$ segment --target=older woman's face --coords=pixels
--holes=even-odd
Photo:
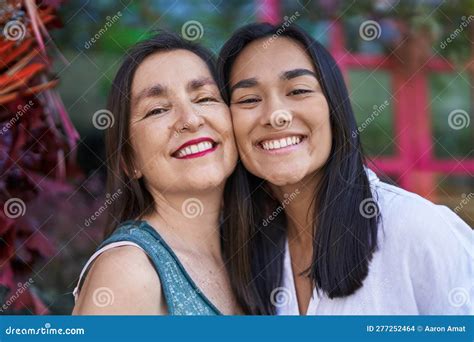
[[[144,60],[136,70],[132,83],[130,133],[130,138],[134,153],[135,168],[138,177],[143,176],[150,189],[160,193],[184,191],[189,195],[194,191],[200,191],[221,185],[235,168],[237,153],[234,141],[229,109],[222,99],[218,89],[204,61],[187,49],[152,54]]]
[[[246,168],[253,174],[266,180],[275,185],[294,184],[313,174],[324,165],[328,158],[331,148],[331,132],[328,103],[316,78],[313,64],[309,56],[298,43],[290,39],[279,37],[265,47],[263,39],[252,42],[240,53],[233,65],[230,76],[231,102],[231,112],[236,141],[241,158]]]

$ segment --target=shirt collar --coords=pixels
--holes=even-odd
[[[376,174],[375,172],[368,168],[369,167],[364,166],[364,169],[367,175],[368,179],[371,184],[379,182],[380,180]]]

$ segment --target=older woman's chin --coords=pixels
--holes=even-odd
[[[197,179],[193,179],[188,182],[188,188],[190,192],[197,192],[201,191],[204,192],[208,190],[213,190],[217,188],[223,188],[224,185],[228,177],[217,175],[215,176],[211,175]]]
[[[190,191],[197,190],[205,190],[214,188],[223,185],[232,172],[233,171],[233,167],[226,166],[222,165],[215,165],[213,166],[209,165],[209,167],[203,167],[192,169],[188,169],[185,173],[180,176],[179,183],[183,186],[187,186]]]

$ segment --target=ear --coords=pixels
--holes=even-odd
[[[137,170],[132,164],[129,168],[122,155],[122,157],[120,159],[120,165],[128,177],[135,179],[140,179],[142,176],[142,174],[140,170]]]

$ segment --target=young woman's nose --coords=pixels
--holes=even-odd
[[[264,126],[271,127],[277,129],[281,129],[288,128],[291,124],[293,117],[291,110],[285,105],[285,101],[278,95],[272,95],[267,98],[264,102],[260,119],[260,124]]]

